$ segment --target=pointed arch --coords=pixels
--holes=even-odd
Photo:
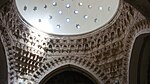
[[[56,59],[54,59],[45,63],[43,66],[36,71],[34,73],[32,76],[31,80],[33,80],[37,83],[40,83],[46,76],[54,72],[54,71],[61,70],[63,69],[61,68],[67,68],[65,67],[69,68],[68,67],[78,71],[80,72],[84,72],[85,74],[86,75],[87,75],[96,81],[95,83],[98,84],[103,84],[107,81],[103,81],[104,77],[105,78],[109,79],[109,77],[105,74],[103,70],[99,68],[100,67],[96,65],[98,64],[92,63],[93,62],[86,60],[84,57],[84,59],[80,57],[71,56],[68,56],[64,57],[60,57]]]

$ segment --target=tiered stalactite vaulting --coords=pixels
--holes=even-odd
[[[74,36],[63,36],[51,35],[43,33],[37,30],[32,29],[29,28],[30,26],[24,23],[22,19],[20,18],[15,6],[13,2],[15,0],[10,0],[1,8],[0,13],[0,27],[1,39],[5,48],[6,56],[7,58],[9,81],[10,84],[15,84],[21,80],[28,83],[28,84],[33,83],[39,83],[42,78],[53,70],[57,68],[57,66],[61,66],[69,64],[74,64],[88,71],[94,75],[102,84],[112,84],[117,81],[121,84],[127,84],[128,80],[128,67],[130,48],[136,33],[143,30],[149,30],[150,26],[150,22],[145,19],[144,16],[135,9],[130,5],[123,1],[119,10],[116,17],[109,23],[103,27],[90,33]]]

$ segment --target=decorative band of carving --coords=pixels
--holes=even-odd
[[[123,61],[124,66],[124,70],[123,71],[125,75],[124,74],[125,78],[123,79],[127,79],[123,81],[127,81],[128,84],[129,82],[129,68],[130,62],[131,54],[133,47],[133,43],[134,45],[135,40],[139,35],[147,33],[150,33],[150,21],[144,20],[140,20],[142,21],[137,22],[134,26],[130,28],[129,32],[125,39],[127,40],[125,40],[125,44],[124,48],[125,46],[124,50],[125,48],[124,62]]]
[[[0,30],[1,40],[3,44],[6,55],[7,60],[8,72],[8,83],[13,83],[14,82],[14,78],[16,75],[16,73],[14,69],[15,69],[15,62],[14,55],[14,51],[13,47],[14,49],[13,45],[14,46],[10,36],[9,37],[9,33],[4,29],[5,30],[1,31]]]
[[[100,69],[100,67],[90,61],[87,60],[80,57],[72,56],[67,56],[63,57],[59,57],[47,62],[44,64],[36,71],[34,73],[32,76],[31,80],[33,80],[37,83],[38,83],[47,75],[54,70],[66,65],[71,65],[76,66],[86,71],[87,71],[93,75],[99,82],[99,84],[103,84],[110,83],[109,78],[110,80],[109,76],[106,75],[102,69]]]

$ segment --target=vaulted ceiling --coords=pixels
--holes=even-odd
[[[126,1],[132,5],[142,13],[146,18],[150,20],[150,0],[124,0]],[[9,0],[0,0],[0,6],[1,6]]]
[[[146,18],[150,20],[150,0],[124,0],[126,1],[132,5],[142,13]],[[8,1],[9,0],[0,0],[0,7]],[[0,45],[2,44],[1,42]],[[0,62],[2,62],[1,60]],[[2,70],[1,72],[3,72]],[[0,48],[1,49],[1,46]],[[1,51],[3,50],[0,50]],[[0,72],[0,74],[1,74],[1,73]],[[1,84],[1,81],[0,83]]]

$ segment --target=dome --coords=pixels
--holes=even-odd
[[[18,11],[23,20],[27,23],[32,27],[49,34],[64,35],[75,35],[87,33],[95,30],[102,27],[103,26],[112,20],[113,17],[115,16],[118,9],[120,0],[77,0],[34,0],[14,0],[16,1],[16,5],[18,9]]]

